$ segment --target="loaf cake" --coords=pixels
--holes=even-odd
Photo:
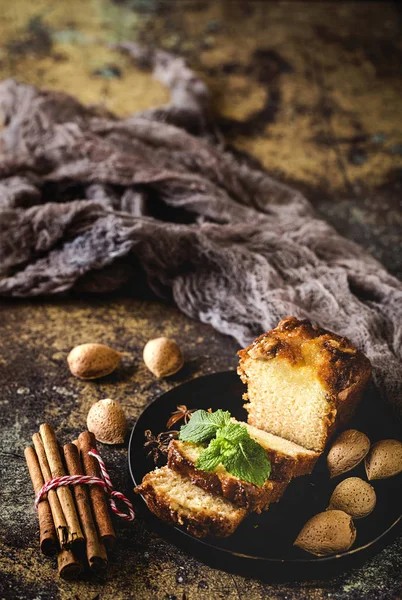
[[[287,487],[289,480],[279,481],[267,480],[263,486],[258,486],[240,479],[232,475],[220,464],[212,473],[201,470],[196,467],[197,460],[204,447],[192,443],[174,440],[169,443],[168,456],[168,466],[176,471],[189,478],[193,484],[213,494],[226,498],[239,507],[244,508],[251,512],[260,512],[267,509],[270,503],[278,501]]]
[[[191,480],[165,465],[145,475],[142,482],[135,491],[143,496],[149,509],[160,519],[170,524],[176,524],[184,526],[189,533],[200,538],[210,535],[224,537],[231,535],[242,521],[248,512],[244,509],[236,506],[224,498],[212,494],[193,484]]]
[[[248,423],[260,429],[293,442],[316,452],[322,452],[328,440],[338,427],[343,426],[353,414],[371,374],[370,361],[345,338],[315,326],[308,321],[290,317],[281,321],[276,328],[260,336],[248,347],[239,352],[240,359],[238,373],[248,388],[244,398],[248,403],[244,406],[248,412]]]

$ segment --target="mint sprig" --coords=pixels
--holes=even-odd
[[[197,460],[196,467],[205,471],[214,471],[220,463],[228,472],[242,480],[252,483],[261,487],[270,476],[271,466],[264,449],[254,440],[250,437],[247,428],[238,423],[230,422],[230,413],[219,410],[214,413],[199,410],[193,414],[188,424],[182,426],[179,435],[179,439],[198,444],[209,442],[208,446],[202,451]]]
[[[211,440],[207,448],[203,450],[197,460],[196,465],[199,469],[206,471],[214,471],[218,466],[221,462],[221,458],[222,450],[221,451],[222,440],[216,438]]]
[[[204,410],[199,410],[193,413],[188,423],[181,427],[179,437],[181,440],[198,444],[208,442],[216,436],[217,431],[229,423],[231,414],[220,409],[213,413],[210,413]]]

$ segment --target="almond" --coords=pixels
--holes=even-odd
[[[105,345],[96,343],[87,343],[75,347],[69,354],[67,360],[71,373],[78,378],[87,380],[91,379],[95,379],[106,376],[115,370],[121,360],[122,354]]]
[[[384,479],[394,476],[402,472],[402,442],[394,439],[385,439],[374,444],[369,454],[365,460],[365,467],[367,476],[369,480]]]
[[[330,477],[332,478],[342,474],[352,469],[360,463],[370,450],[370,441],[366,435],[358,430],[351,429],[343,432],[335,441],[331,447],[327,457],[327,465],[330,472]]]
[[[173,375],[181,369],[184,363],[183,355],[179,347],[175,341],[165,337],[161,337],[148,341],[143,350],[143,358],[145,363],[148,368],[156,377],[161,378]]]
[[[328,511],[317,514],[306,523],[299,534],[294,544],[306,551],[319,556],[323,556],[347,551],[352,545],[356,538],[356,531],[351,516],[340,510],[328,510]]]
[[[105,444],[120,444],[124,443],[127,426],[126,416],[122,408],[119,403],[111,399],[105,399],[99,401],[92,405],[88,413],[87,420],[87,427],[89,431],[93,433],[98,441]]]
[[[345,512],[355,519],[363,518],[371,513],[374,509],[376,502],[376,495],[373,487],[365,481],[357,477],[352,477],[344,480],[337,485],[331,497],[328,510],[340,510]]]

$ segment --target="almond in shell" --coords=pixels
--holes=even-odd
[[[87,424],[88,430],[94,434],[96,439],[102,443],[107,444],[120,444],[124,443],[127,426],[126,416],[120,404],[112,399],[105,399],[99,401],[92,405],[88,413],[87,420]]]
[[[365,460],[365,467],[367,476],[369,480],[384,479],[397,475],[402,472],[402,442],[394,439],[384,439],[374,444]]]
[[[161,378],[170,376],[178,372],[182,367],[184,363],[183,355],[179,347],[174,340],[172,340],[166,337],[162,337],[150,340],[149,340],[145,346],[143,352],[143,357],[145,364],[148,368],[156,377]]]
[[[351,516],[344,512],[339,510],[328,510],[328,511],[320,513],[311,518],[304,526],[300,532],[294,544],[304,550],[318,556],[322,556],[344,552],[350,548],[356,539],[356,530]]]
[[[373,487],[368,483],[360,478],[356,477],[350,477],[338,484],[332,494],[329,505],[328,510],[340,510],[345,512],[355,519],[366,517],[373,511],[376,504],[376,494]]]
[[[327,464],[331,478],[335,477],[349,471],[358,465],[362,461],[369,451],[370,447],[370,439],[363,433],[354,429],[349,429],[340,434],[332,445],[327,457]]]
[[[86,380],[101,378],[113,372],[116,368],[121,360],[122,354],[103,344],[95,343],[86,343],[75,347],[69,354],[67,360],[71,373],[78,378]]]

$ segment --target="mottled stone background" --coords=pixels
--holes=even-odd
[[[1,27],[0,50],[0,78],[11,77],[36,85],[68,91],[86,103],[101,103],[121,116],[168,101],[167,91],[124,57],[108,48],[107,43],[132,39],[182,53],[210,86],[217,123],[228,141],[240,151],[251,153],[274,175],[301,188],[318,209],[340,232],[364,245],[396,275],[402,277],[401,191],[402,173],[402,61],[401,10],[398,3],[293,2],[289,3],[132,0],[58,0],[0,0]],[[32,503],[32,491],[22,452],[41,422],[48,421],[54,424],[61,442],[71,441],[85,426],[87,410],[93,401],[109,396],[121,401],[132,425],[144,407],[159,394],[194,376],[235,367],[237,343],[150,297],[116,297],[0,302],[0,417],[1,427],[0,442],[0,597],[22,599],[172,599],[286,599],[401,598],[402,543],[400,539],[360,569],[328,582],[268,585],[208,568],[149,532],[139,518],[135,524],[117,523],[120,542],[104,583],[92,580],[70,583],[59,580],[54,562],[39,555],[37,522]],[[72,346],[87,341],[102,341],[125,353],[121,369],[99,382],[84,383],[70,376],[64,359]],[[186,352],[186,366],[180,374],[166,381],[156,381],[141,362],[142,347],[148,339],[160,335],[173,336]],[[125,448],[101,448],[117,488],[129,489]]]

